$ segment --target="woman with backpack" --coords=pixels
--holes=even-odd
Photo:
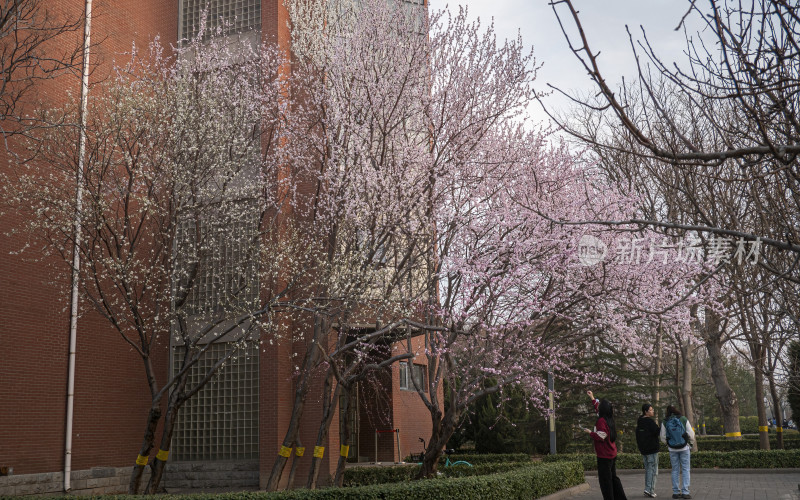
[[[645,480],[644,495],[653,498],[657,496],[655,490],[656,483],[658,472],[658,454],[660,445],[659,441],[660,431],[659,427],[654,418],[654,409],[651,404],[647,403],[642,405],[642,415],[638,418],[636,430],[636,439],[638,448],[643,457],[645,472]]]
[[[683,416],[675,407],[670,405],[667,409],[660,433],[660,439],[668,446],[672,471],[672,479],[673,499],[692,499],[689,491],[690,481],[690,453],[695,434],[692,427],[687,418]],[[679,475],[681,475],[683,484],[681,488]]]
[[[594,398],[592,391],[586,391],[591,400],[598,415],[594,430],[584,429],[592,437],[597,458],[598,480],[604,500],[627,500],[620,480],[616,474],[616,460],[617,452],[616,443],[617,431],[613,416],[613,405],[606,399],[599,400]]]

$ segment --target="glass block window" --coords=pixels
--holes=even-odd
[[[174,433],[170,458],[179,461],[206,461],[258,459],[258,417],[259,413],[258,352],[257,345],[242,349],[232,358],[205,387],[185,403],[179,412]],[[226,350],[234,348],[231,344],[214,344],[192,370],[186,387],[191,387],[204,377],[216,360],[223,356]],[[183,354],[181,348],[174,348],[173,353],[173,374],[179,370],[183,360]]]
[[[195,36],[199,30],[202,17],[204,12],[206,13],[206,33],[216,33],[218,28],[222,28],[222,34],[229,34],[261,29],[261,0],[181,0],[179,15],[180,23],[179,34],[181,39],[189,39]]]
[[[402,0],[401,4],[405,11],[406,15],[410,16],[414,20],[416,27],[413,31],[423,36],[427,36],[426,25],[427,12],[425,0]]]
[[[186,220],[179,224],[177,247],[177,284],[181,293],[189,287],[185,309],[190,315],[210,312],[239,311],[257,307],[259,302],[258,258],[258,242],[256,238],[258,230],[258,215],[253,208],[241,207],[227,217],[211,222]],[[193,273],[194,266],[198,267]]]

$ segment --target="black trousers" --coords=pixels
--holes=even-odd
[[[616,458],[610,459],[597,457],[598,474],[598,478],[601,491],[604,500],[627,500],[621,482],[616,473]]]

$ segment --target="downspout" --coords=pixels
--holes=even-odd
[[[79,142],[79,161],[76,179],[76,201],[74,223],[74,239],[72,272],[69,346],[66,425],[65,434],[65,449],[63,483],[64,492],[70,492],[73,416],[74,396],[75,363],[77,328],[80,254],[81,232],[81,219],[84,173],[85,165],[87,106],[89,83],[89,61],[92,0],[85,0],[85,22],[83,56],[83,66],[81,92]]]

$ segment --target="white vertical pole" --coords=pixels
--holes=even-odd
[[[399,435],[399,428],[395,429],[397,441],[398,455],[398,459],[396,463],[399,463],[403,461],[403,458],[401,450]]]
[[[74,395],[75,363],[77,328],[80,254],[79,247],[81,239],[81,218],[86,141],[86,120],[89,83],[89,62],[92,0],[85,0],[85,21],[83,55],[83,67],[81,91],[79,142],[79,162],[76,180],[76,202],[74,224],[74,239],[72,270],[69,346],[66,426],[63,487],[65,492],[70,492],[72,444],[72,438]]]

